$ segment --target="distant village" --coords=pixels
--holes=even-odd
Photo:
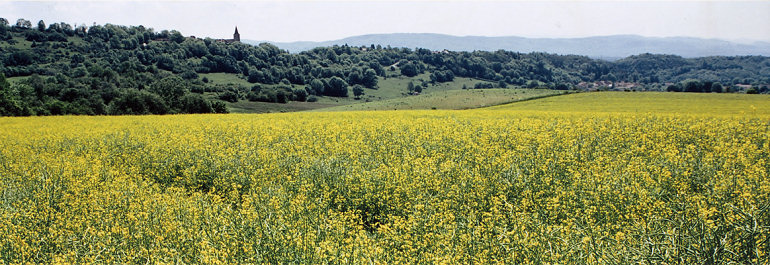
[[[240,42],[240,34],[239,34],[237,26],[236,25],[235,30],[233,35],[233,39],[215,39],[215,41],[228,43],[235,42]],[[196,36],[190,36],[187,38],[193,39],[197,39]]]

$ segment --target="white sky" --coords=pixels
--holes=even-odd
[[[217,38],[231,38],[233,29],[237,24],[242,39],[279,41],[321,41],[374,33],[438,33],[462,36],[580,37],[630,34],[654,37],[683,36],[746,41],[770,41],[770,1],[598,1],[333,1],[107,1],[91,2],[75,1],[61,2],[45,1],[21,2],[0,0],[0,15],[13,23],[19,18],[30,20],[35,25],[41,19],[47,23],[64,22],[71,24],[91,24],[142,25],[156,30],[175,29],[186,35]]]

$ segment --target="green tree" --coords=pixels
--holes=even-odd
[[[158,95],[143,91],[139,91],[131,90],[120,96],[112,101],[107,108],[108,114],[115,115],[158,114],[167,114],[170,110],[165,101],[160,97]]]
[[[311,89],[310,92],[314,95],[323,95],[324,93],[324,89],[325,87],[322,81],[317,79],[314,79],[310,81],[309,85]]]
[[[372,89],[377,89],[378,80],[377,77],[377,72],[373,69],[367,69],[364,73],[362,83],[365,87]]]
[[[24,29],[28,29],[32,27],[32,23],[28,20],[22,19],[24,18],[19,18],[16,23],[16,27]]]
[[[182,96],[189,92],[186,85],[185,86],[186,82],[178,76],[175,75],[164,78],[153,83],[150,87],[150,92],[154,93],[160,96],[166,102],[171,105],[172,108],[179,107],[179,103]]]
[[[359,99],[360,97],[360,96],[364,95],[364,89],[362,85],[357,84],[352,87],[352,89],[353,93],[356,99]]]
[[[251,83],[255,83],[259,82],[264,81],[265,77],[263,72],[254,68],[250,68],[248,72],[249,72],[247,81]]]
[[[33,63],[34,63],[35,57],[30,51],[24,50],[19,50],[11,53],[6,59],[6,65],[9,66],[22,66],[29,65]]]
[[[213,101],[211,104],[212,108],[214,113],[229,113],[228,108],[227,110],[226,104],[220,101]]]
[[[302,88],[298,89],[295,89],[293,90],[294,98],[295,101],[299,101],[303,102],[307,100],[308,93],[307,93],[306,89]]]
[[[233,103],[237,102],[239,98],[238,94],[232,91],[229,91],[229,90],[219,95],[219,99]]]
[[[45,31],[46,27],[46,26],[43,20],[40,20],[37,25],[39,31]]]
[[[204,99],[200,94],[188,94],[181,98],[182,112],[187,113],[212,113],[213,111],[212,107],[208,100]]]
[[[711,92],[716,93],[723,93],[724,91],[723,87],[720,82],[716,82],[712,84],[711,88]]]
[[[672,84],[668,86],[667,89],[668,92],[682,92],[682,87],[678,84]]]
[[[410,62],[409,62],[404,65],[399,68],[401,68],[400,70],[401,74],[406,76],[409,77],[413,77],[417,75],[418,74],[418,70],[416,65],[414,63]]]
[[[338,97],[348,97],[348,83],[344,80],[336,76],[332,77],[329,81],[329,87],[325,89],[324,94],[324,95]]]
[[[183,35],[178,31],[174,30],[172,30],[169,37],[170,40],[177,43],[182,43],[185,39]]]
[[[702,84],[700,81],[696,80],[686,80],[684,83],[683,88],[684,92],[703,92],[702,88]]]
[[[19,116],[23,112],[21,105],[17,100],[14,94],[11,90],[10,84],[5,78],[4,74],[0,73],[0,116]]]

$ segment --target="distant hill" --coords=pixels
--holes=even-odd
[[[458,36],[424,33],[396,33],[394,34],[373,34],[350,37],[338,40],[319,42],[311,42],[305,41],[284,43],[266,41],[291,52],[297,52],[309,50],[316,47],[348,44],[352,46],[368,46],[372,44],[385,46],[415,48],[426,48],[432,50],[469,51],[480,50],[486,51],[507,50],[526,53],[533,52],[543,52],[567,55],[582,55],[594,58],[617,59],[644,53],[661,54],[672,54],[690,58],[710,56],[731,56],[754,55],[770,56],[770,43],[764,42],[756,42],[752,44],[746,44],[714,39],[705,39],[685,37],[670,37],[664,38],[646,37],[631,35],[619,35],[598,37],[576,38],[542,38],[504,37]],[[264,41],[245,40],[244,42],[256,44]]]

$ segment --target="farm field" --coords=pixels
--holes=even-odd
[[[645,113],[660,114],[664,113],[690,115],[706,114],[711,115],[750,115],[757,114],[766,115],[770,114],[770,95],[726,94],[696,93],[693,94],[681,93],[653,92],[634,93],[628,92],[601,92],[599,93],[579,93],[564,96],[490,107],[488,109],[552,111],[563,112],[609,112],[632,113]]]
[[[560,91],[541,89],[467,89],[463,90],[447,90],[406,97],[387,100],[377,101],[319,109],[317,111],[340,111],[363,110],[409,110],[432,109],[466,109],[486,107],[512,102],[561,94],[564,91]]]
[[[419,263],[598,264],[689,264],[722,263],[766,264],[770,258],[770,105],[764,95],[703,95],[668,93],[583,93],[532,100],[475,110],[373,111],[143,116],[79,116],[0,118],[0,263],[224,263],[342,263],[365,264]]]

